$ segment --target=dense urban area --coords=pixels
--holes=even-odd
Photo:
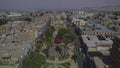
[[[1,10],[0,13],[0,68],[120,68],[120,12],[118,11],[106,11],[80,10],[60,11],[13,11]]]

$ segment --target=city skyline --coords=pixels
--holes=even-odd
[[[0,9],[17,9],[21,10],[21,9],[25,10],[29,9],[28,10],[30,9],[31,10],[46,9],[68,9],[79,8],[94,7],[100,7],[107,6],[120,5],[120,0],[113,0],[115,1],[111,0],[8,0],[10,1],[6,0],[1,0],[0,3]]]

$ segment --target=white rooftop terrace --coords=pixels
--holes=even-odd
[[[105,40],[99,40],[97,36],[95,35],[82,35],[82,40],[83,38],[84,44],[85,42],[87,46],[90,47],[95,47],[103,45],[112,45],[113,43],[113,41],[108,38],[105,38]],[[104,37],[104,36],[103,35],[103,37]]]

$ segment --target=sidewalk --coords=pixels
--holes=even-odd
[[[77,63],[76,63],[72,61],[71,63],[70,61],[71,65],[70,68],[78,68]]]
[[[58,30],[57,30],[53,33],[52,37],[55,38],[58,32]]]
[[[58,61],[57,62],[55,61],[48,60],[45,62],[51,63],[55,64],[53,63],[60,64],[65,63],[70,61],[70,58],[67,58],[69,59]]]
[[[74,56],[74,45],[68,45],[69,49],[68,52],[70,56],[71,58],[73,54]],[[75,61],[70,58],[71,59],[70,62],[71,66],[70,64],[70,68],[78,68],[78,67],[77,63],[73,62]]]

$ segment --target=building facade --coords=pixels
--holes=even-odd
[[[116,38],[118,37],[114,38],[113,46],[111,52],[111,58],[114,63],[115,68],[120,68],[120,38]]]

